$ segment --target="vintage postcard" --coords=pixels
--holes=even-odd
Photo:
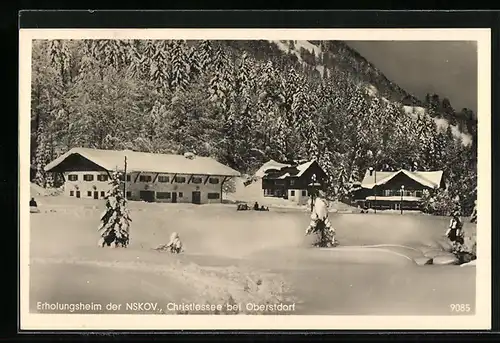
[[[485,29],[410,29],[234,30],[218,29],[56,30],[20,29],[20,326],[25,330],[101,329],[489,329],[491,324],[490,94],[491,64],[490,31]]]

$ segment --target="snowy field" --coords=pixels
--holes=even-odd
[[[139,202],[129,202],[132,221],[130,246],[126,250],[97,247],[99,216],[104,208],[104,200],[77,199],[60,196],[37,197],[41,213],[31,214],[30,242],[30,309],[34,312],[44,312],[36,303],[68,303],[123,304],[122,309],[113,313],[161,313],[172,314],[185,312],[167,309],[168,302],[222,305],[227,303],[242,304],[240,310],[220,313],[396,315],[451,315],[450,304],[470,304],[473,313],[475,302],[475,267],[441,266],[417,266],[411,258],[422,256],[422,251],[436,248],[446,229],[448,219],[428,216],[384,214],[331,214],[331,220],[336,229],[340,247],[326,250],[311,248],[309,238],[304,237],[304,230],[308,223],[308,214],[300,210],[270,208],[269,212],[237,212],[235,205],[148,204]],[[186,250],[182,255],[171,255],[153,250],[158,244],[167,243],[172,231],[178,232]],[[245,304],[296,304],[292,311],[274,311],[246,310]],[[144,312],[124,309],[126,302],[157,302],[157,308]],[[107,313],[106,308],[99,310],[74,313]],[[466,223],[465,230],[475,230],[475,225]]]

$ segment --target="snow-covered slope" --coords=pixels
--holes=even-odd
[[[289,41],[272,40],[270,41],[276,44],[281,51],[288,53],[293,53],[301,64],[305,64],[300,54],[301,48],[305,49],[319,57],[323,52],[320,47],[308,41],[293,41],[293,48],[291,48]],[[461,140],[464,145],[469,145],[472,140],[470,135],[462,132],[459,129],[457,125],[451,125],[453,135],[457,138]],[[415,116],[420,115],[429,115],[425,108],[418,106],[404,106],[404,111],[409,115]],[[438,118],[433,118],[439,129],[446,130],[450,124],[446,119]],[[379,93],[377,87],[372,84],[367,84],[366,89],[368,94],[375,96]],[[315,68],[323,75],[325,67],[319,63]],[[391,101],[386,98],[381,97],[385,101]]]
[[[300,49],[303,48],[311,52],[314,52],[317,57],[322,52],[321,48],[307,41],[294,41],[294,47],[292,50],[290,47],[289,41],[272,40],[271,42],[275,43],[280,49],[285,52],[294,54],[302,65],[306,63],[302,59],[300,52]],[[320,65],[317,65],[316,68],[321,74],[323,77],[324,70],[324,66]]]
[[[452,132],[455,137],[460,139],[465,146],[471,144],[472,140],[470,135],[463,133],[459,130],[458,126],[450,124],[446,119],[440,118],[433,118],[439,130],[446,131],[450,125]],[[426,109],[421,107],[413,106],[403,106],[406,113],[413,116],[422,115],[428,115]]]

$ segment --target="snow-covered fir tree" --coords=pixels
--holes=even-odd
[[[210,99],[224,112],[228,111],[230,104],[230,94],[232,90],[231,69],[231,61],[224,50],[219,47],[215,53],[213,64],[213,75],[210,81]]]
[[[128,247],[130,240],[130,226],[131,220],[127,206],[127,202],[123,195],[123,192],[121,188],[120,178],[122,174],[119,172],[113,172],[110,179],[111,188],[107,193],[105,197],[106,201],[106,209],[100,219],[101,223],[99,226],[98,230],[101,236],[97,244],[101,247],[109,246],[114,247]]]
[[[195,46],[191,46],[188,51],[187,60],[188,65],[189,63],[189,75],[190,79],[198,77],[202,72],[203,70],[200,61],[200,52]]]
[[[164,93],[170,89],[171,69],[171,65],[169,61],[170,54],[169,53],[172,46],[172,43],[168,41],[158,41],[154,46],[154,53],[150,61],[150,79],[155,86],[156,90],[160,93]],[[153,48],[152,46],[147,48]]]
[[[204,40],[202,41],[201,41],[198,48],[199,52],[199,62],[200,70],[207,70],[212,65],[213,53],[212,43],[208,40]]]
[[[189,83],[189,65],[187,61],[186,51],[186,47],[184,42],[175,40],[172,44],[172,48],[170,53],[171,63],[171,84],[173,89],[177,91],[184,91],[187,87]]]
[[[44,124],[40,122],[37,134],[37,145],[35,159],[36,174],[35,175],[35,183],[42,187],[47,187],[47,176],[45,170],[46,163],[47,145],[47,137],[46,133],[44,129]]]

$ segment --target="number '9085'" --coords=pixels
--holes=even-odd
[[[453,312],[463,313],[467,313],[471,311],[471,307],[470,304],[450,304],[450,310]]]

